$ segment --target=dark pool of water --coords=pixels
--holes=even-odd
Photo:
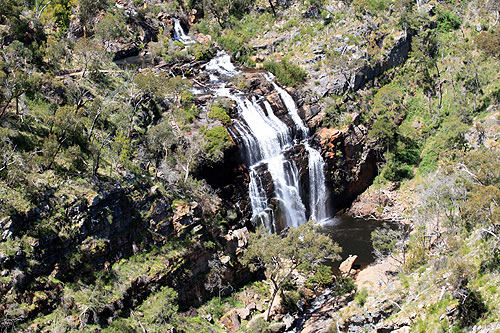
[[[375,262],[375,258],[373,252],[373,248],[371,240],[371,233],[378,227],[395,229],[399,226],[394,223],[389,223],[371,219],[355,218],[348,216],[339,216],[325,223],[323,231],[331,236],[333,240],[339,244],[342,248],[341,256],[343,261],[350,255],[359,255],[354,265],[358,265],[363,268]],[[340,262],[329,262],[333,269],[338,268]]]

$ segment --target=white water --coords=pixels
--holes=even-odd
[[[179,19],[175,18],[173,18],[174,24],[174,40],[177,40],[186,45],[195,43],[195,41],[189,36],[185,33],[180,23]]]
[[[215,79],[212,80],[219,80],[215,73],[221,74],[225,76],[233,76],[239,73],[239,72],[232,63],[228,54],[219,50],[216,57],[212,59],[206,64],[205,69],[210,72],[211,77]]]
[[[238,119],[234,119],[231,134],[241,142],[244,157],[249,167],[249,196],[253,215],[251,220],[255,223],[264,223],[270,232],[279,231],[286,227],[296,227],[304,223],[310,218],[320,222],[328,218],[328,213],[326,200],[327,196],[324,172],[324,162],[319,152],[308,144],[309,132],[298,114],[297,107],[292,97],[283,89],[275,83],[271,74],[265,75],[280,96],[286,108],[287,114],[294,124],[293,129],[287,125],[275,115],[270,104],[263,98],[253,96],[249,97],[243,93],[226,88],[219,76],[231,77],[239,73],[230,60],[228,54],[220,54],[206,65],[214,85],[213,92],[215,96],[228,97],[236,102],[238,109]],[[307,151],[307,170],[300,170],[295,160],[303,157],[294,156],[294,152]],[[265,188],[269,177],[272,181],[271,187],[274,193],[272,198],[268,198]],[[305,173],[309,176],[300,178]],[[303,183],[308,179],[308,184]]]

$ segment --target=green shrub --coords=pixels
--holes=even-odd
[[[206,142],[204,149],[207,156],[208,160],[215,162],[221,160],[223,157],[224,151],[229,148],[233,145],[232,141],[226,129],[222,126],[218,126],[213,128],[209,130],[201,130]]]
[[[463,328],[473,326],[479,319],[488,310],[485,304],[481,294],[479,291],[470,290],[467,288],[461,291],[461,300],[458,312],[459,326]]]
[[[201,61],[207,61],[211,59],[214,55],[214,47],[212,43],[208,43],[206,44],[195,44],[194,47],[194,56],[196,60]]]
[[[352,2],[352,6],[356,9],[355,10],[363,14],[368,13],[372,15],[380,15],[388,9],[392,2],[388,0],[355,0]]]
[[[244,34],[242,30],[229,30],[220,35],[221,36],[216,37],[216,41],[225,49],[230,52],[230,53],[235,60],[240,63],[245,63],[249,57],[254,53],[253,49],[248,45],[249,37]]]
[[[333,272],[329,266],[321,265],[323,266],[319,266],[314,275],[307,280],[306,284],[308,287],[313,285],[315,283],[322,287],[326,287],[332,284],[334,280],[333,276]]]
[[[211,110],[208,116],[211,119],[215,119],[219,120],[222,124],[226,125],[230,125],[231,121],[230,117],[223,108],[215,105],[211,105]]]
[[[285,291],[282,296],[281,304],[285,310],[285,311],[290,313],[294,313],[298,311],[298,307],[297,305],[298,301],[302,298],[302,296],[300,292],[296,290],[293,290],[289,291]]]
[[[454,12],[451,11],[446,9],[439,9],[437,12],[437,27],[440,32],[448,32],[460,28],[462,21],[462,20],[459,15]]]
[[[368,292],[365,286],[360,291],[356,293],[355,298],[356,303],[360,306],[364,306],[365,303],[368,296]]]
[[[341,296],[356,290],[356,287],[353,279],[349,277],[342,276],[338,276],[336,280],[333,288],[335,297],[336,296]]]
[[[480,267],[480,272],[484,273],[489,272],[496,272],[500,271],[500,250],[499,248],[495,248],[481,264]]]
[[[270,61],[264,62],[264,68],[269,71],[272,72],[283,85],[295,87],[305,82],[307,74],[305,70],[298,66],[292,63],[285,59],[280,62]]]
[[[144,316],[141,321],[149,328],[148,331],[160,331],[175,327],[175,321],[177,316],[178,306],[176,302],[177,296],[178,296],[176,291],[168,287],[162,287],[159,291],[149,296],[142,304],[139,308],[140,311]]]
[[[500,29],[497,27],[495,31],[489,31],[491,32],[485,31],[481,32],[474,40],[476,47],[486,54],[486,55],[498,58],[500,55]]]

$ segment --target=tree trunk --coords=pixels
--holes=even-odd
[[[275,298],[279,290],[279,289],[273,281],[273,293],[267,310],[265,316],[265,321],[268,322],[269,320],[270,312],[272,308]]]
[[[274,6],[272,0],[268,0],[269,3],[272,11],[273,12],[273,16],[276,17],[276,11]]]
[[[92,134],[95,127],[97,121],[101,113],[101,110],[99,110],[93,120],[88,136],[87,140],[90,141],[91,141]]]

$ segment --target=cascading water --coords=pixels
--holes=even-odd
[[[174,40],[177,40],[186,45],[195,43],[195,41],[185,33],[180,23],[180,20],[176,18],[173,18],[174,24]]]
[[[216,96],[229,98],[235,101],[238,109],[238,118],[233,120],[231,134],[241,146],[246,163],[249,167],[249,197],[252,210],[252,222],[264,224],[272,232],[281,230],[287,227],[296,227],[304,223],[310,218],[320,222],[328,218],[327,201],[327,193],[324,174],[324,162],[319,152],[308,144],[309,132],[298,114],[297,107],[291,96],[274,82],[274,77],[270,74],[265,74],[266,79],[271,83],[280,96],[286,108],[286,115],[294,122],[291,128],[275,115],[271,106],[267,100],[253,96],[249,97],[234,89],[226,88],[224,82],[220,80],[220,75],[230,77],[239,73],[230,61],[229,55],[221,53],[206,65],[214,88],[213,92]],[[301,157],[294,156],[301,151],[307,158],[307,166],[300,168],[297,162]],[[270,197],[266,188],[272,188],[273,193]]]

